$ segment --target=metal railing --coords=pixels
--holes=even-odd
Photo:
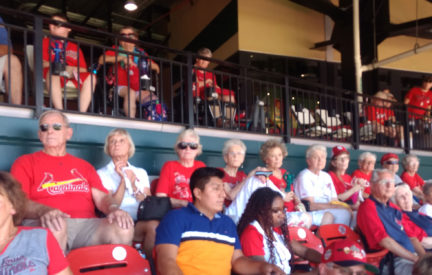
[[[46,31],[49,24],[59,23],[50,19],[1,7],[0,14],[7,12],[22,22],[21,26],[5,23],[9,41],[13,43],[13,52],[9,46],[6,65],[10,71],[12,54],[20,56],[23,77],[22,106],[34,108],[37,116],[46,108],[56,107],[52,84],[52,78],[75,79],[78,83],[86,81],[77,70],[57,76],[52,62],[44,62],[52,52],[43,52],[43,40],[49,46],[54,41],[63,41],[70,45],[76,44],[77,48],[68,53],[76,56],[76,66],[94,75],[89,81],[92,92],[87,110],[88,114],[185,125],[189,127],[210,127],[235,131],[255,132],[282,136],[287,143],[293,137],[351,143],[356,149],[361,144],[366,144],[402,148],[407,151],[411,149],[432,150],[430,117],[418,119],[412,114],[408,114],[406,107],[400,104],[391,107],[373,106],[370,98],[354,94],[350,91],[325,86],[285,75],[260,71],[253,68],[214,59],[199,57],[211,61],[215,69],[194,67],[194,61],[198,55],[127,38],[97,30],[70,24],[63,25],[72,29],[77,38],[65,38],[52,35]],[[119,88],[131,91],[133,79],[129,77],[126,85],[119,82],[119,56],[131,56],[122,64],[127,68],[136,60],[156,63],[160,69],[159,73],[148,71],[151,83],[139,81],[138,98],[148,94],[148,104],[136,103],[136,118],[128,118],[133,108],[133,101],[129,101],[127,96],[119,96]],[[65,85],[61,91],[61,104],[67,112],[78,112],[85,99],[85,93],[78,90],[79,85]],[[128,52],[118,48],[121,41],[135,43],[138,48],[146,49],[155,54],[148,55],[142,52]],[[201,86],[197,77],[197,71],[217,84],[218,88]],[[78,39],[81,33],[93,37],[93,41]],[[107,52],[116,57],[113,63],[107,63]],[[225,102],[220,99],[224,93],[234,95]],[[10,76],[4,81],[9,90],[13,81]],[[394,115],[377,119],[376,114],[390,114],[392,110]],[[97,41],[111,41],[104,45]],[[3,104],[12,104],[10,95],[9,100]]]

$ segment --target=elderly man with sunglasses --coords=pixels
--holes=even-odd
[[[133,236],[133,221],[129,214],[119,209],[119,205],[114,203],[112,198],[104,187],[94,168],[86,161],[68,154],[66,150],[66,143],[72,137],[73,131],[70,127],[67,117],[58,110],[50,110],[43,113],[40,118],[38,135],[43,146],[42,150],[31,154],[23,155],[15,161],[11,169],[11,173],[21,184],[29,199],[28,205],[26,209],[24,225],[31,226],[41,226],[49,228],[54,235],[64,251],[84,246],[113,243],[130,244]],[[101,219],[96,217],[95,207],[108,217]]]
[[[389,201],[395,192],[394,176],[389,170],[383,169],[373,171],[371,179],[371,195],[360,205],[357,216],[357,225],[361,232],[365,237],[367,246],[369,250],[380,250],[384,248],[390,251],[394,256],[394,274],[411,274],[413,265],[419,258],[417,254],[424,251],[419,242],[408,236],[402,223],[403,215],[399,208]],[[388,266],[382,270],[382,274],[388,274],[390,271]]]
[[[135,117],[136,113],[136,102],[143,104],[152,100],[156,100],[157,96],[149,91],[148,87],[144,87],[142,82],[140,86],[140,79],[146,76],[148,80],[150,80],[151,70],[155,71],[158,75],[160,70],[158,64],[149,58],[147,53],[141,48],[137,47],[135,43],[129,41],[121,40],[119,42],[119,46],[113,46],[115,50],[106,51],[99,59],[99,64],[110,63],[116,63],[115,73],[117,74],[117,95],[124,98],[123,105],[123,109],[126,115],[130,117]],[[120,35],[125,38],[134,40],[138,40],[138,35],[135,29],[129,25],[120,29]]]

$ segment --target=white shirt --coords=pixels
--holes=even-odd
[[[426,203],[421,207],[419,208],[419,212],[428,216],[432,218],[432,204]]]
[[[290,274],[291,272],[289,261],[291,259],[291,255],[289,250],[285,245],[283,238],[283,236],[273,231],[273,234],[275,241],[272,242],[274,247],[273,252],[276,263],[273,263],[283,270],[286,274]],[[259,233],[263,236],[263,243],[265,255],[264,256],[266,262],[270,262],[270,255],[271,255],[268,242],[271,242],[267,238],[265,232],[257,221],[254,221],[250,224],[255,227]]]
[[[106,166],[97,170],[97,174],[98,173],[105,188],[113,193],[117,190],[120,184],[121,180],[120,176],[115,170],[115,166],[112,160]],[[137,220],[137,211],[139,203],[134,196],[131,184],[127,176],[125,174],[124,176],[126,187],[123,199],[119,208],[129,213],[133,220]],[[128,169],[132,170],[136,176],[135,185],[140,192],[144,193],[144,188],[149,186],[149,181],[147,173],[144,169],[135,167],[128,162],[128,166],[122,170]]]
[[[245,183],[242,187],[237,195],[228,208],[226,208],[225,213],[227,215],[237,224],[241,217],[246,207],[247,202],[254,191],[260,188],[268,187],[280,193],[284,198],[284,194],[273,184],[271,180],[267,180],[267,183],[262,183],[261,180],[255,177],[250,177]]]
[[[320,171],[318,175],[314,174],[310,170],[306,168],[299,173],[294,182],[294,190],[297,196],[302,199],[309,197],[313,197],[315,203],[328,203],[333,200],[337,199],[337,194],[334,187],[333,182],[330,176],[327,172]]]

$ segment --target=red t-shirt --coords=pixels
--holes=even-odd
[[[368,194],[370,194],[370,180],[372,176],[372,172],[371,172],[368,174],[366,174],[362,172],[358,169],[354,171],[351,176],[353,178],[351,179],[358,178],[365,179],[366,181],[366,186],[364,192]]]
[[[278,178],[273,175],[273,174],[269,176],[269,179],[273,182],[276,187],[283,191],[285,191],[287,184],[283,177],[284,174],[287,173],[286,169],[280,168],[281,174],[282,174],[282,178]],[[288,202],[284,202],[284,206],[285,206],[287,212],[291,212],[295,210],[295,202],[296,201],[292,200]],[[291,184],[290,188],[290,192],[294,190],[293,184]]]
[[[403,213],[402,218],[402,224],[405,230],[407,235],[411,238],[411,237],[415,237],[421,242],[425,236],[426,237],[427,237],[427,233],[420,227],[412,221],[411,220],[407,214]]]
[[[382,125],[384,125],[384,122],[389,119],[388,115],[389,115],[388,109],[380,107],[370,105],[366,107],[366,116],[369,121],[378,123]]]
[[[432,103],[432,92],[430,91],[425,92],[419,87],[413,87],[413,88],[409,90],[405,97],[405,100],[409,99],[409,101],[408,105],[411,105],[419,108],[408,107],[408,111],[410,119],[411,118],[422,118],[424,115],[426,111],[424,109],[427,109]]]
[[[79,59],[79,67],[87,69],[87,65],[84,56],[82,52],[74,42],[67,41],[66,46],[66,65],[71,66],[78,67],[78,57]],[[52,48],[55,48],[55,40],[45,37],[43,40],[43,54],[42,56],[44,61],[53,62],[55,57],[55,53]],[[89,75],[89,72],[81,72],[80,75],[80,86],[84,82]],[[70,80],[74,83],[75,87],[78,87],[78,78],[79,77],[75,76],[68,80]],[[64,40],[57,40],[58,46],[61,49],[63,49],[65,42]],[[46,80],[49,69],[49,67],[45,68],[44,67],[43,76]],[[64,87],[64,78],[62,77],[60,78],[62,87]],[[50,41],[51,43],[51,50],[50,49]]]
[[[333,171],[330,171],[328,172],[331,177],[337,194],[339,194],[343,193],[352,188],[352,183],[351,185],[352,177],[348,174],[341,175],[341,181]],[[356,203],[358,199],[358,192],[356,192],[356,193],[349,197],[346,201],[350,200],[354,203]]]
[[[229,95],[234,96],[234,92],[230,90],[226,89],[221,89],[220,87],[216,87],[217,84],[215,75],[211,72],[194,68],[192,73],[195,73],[196,77],[196,83],[193,83],[193,96],[196,97],[201,97],[203,100],[205,97],[205,89],[206,87],[210,87],[211,85],[206,84],[205,83],[203,87],[199,87],[199,89],[196,88],[200,85],[198,85],[198,82],[205,82],[210,79],[213,81],[213,85],[215,89],[215,92],[220,95]]]
[[[240,241],[243,253],[246,257],[255,256],[263,256],[265,255],[264,246],[264,240],[263,235],[259,233],[257,229],[252,225],[248,225],[244,230],[242,233],[240,237]]]
[[[101,181],[95,169],[86,161],[68,154],[58,157],[49,155],[41,151],[21,156],[13,164],[11,170],[12,175],[21,183],[23,190],[27,195],[30,200],[58,209],[74,218],[95,218],[95,206],[91,189],[95,188],[105,193],[109,193],[103,186]]]
[[[414,176],[410,176],[406,171],[404,171],[401,176],[402,181],[408,184],[410,187],[412,189],[416,187],[418,187],[422,188],[425,183],[423,179],[416,173],[415,172]]]
[[[165,193],[168,197],[182,200],[186,200],[192,203],[192,196],[191,191],[189,185],[190,178],[193,172],[197,169],[206,166],[203,162],[199,161],[194,161],[194,165],[191,167],[185,167],[177,161],[167,161],[163,166],[160,173],[160,177],[156,189],[156,193]]]
[[[219,168],[220,170],[224,172],[224,178],[222,179],[224,183],[227,183],[230,187],[231,189],[235,187],[235,186],[243,181],[247,176],[243,171],[237,171],[237,173],[235,177],[232,177],[227,174],[224,169],[225,168]],[[228,207],[232,202],[231,200],[227,199],[225,199],[225,206]]]
[[[139,57],[134,56],[134,62],[129,62],[129,64],[125,64],[122,62],[118,62],[116,70],[117,70],[118,82],[117,86],[128,86],[128,80],[129,82],[130,88],[136,91],[139,91],[139,84],[140,74],[139,69],[137,65]],[[121,55],[127,55],[123,53],[118,53],[114,51],[110,50],[104,53],[108,56],[115,56],[116,54]],[[142,53],[146,56],[149,56],[144,50],[140,49],[136,49],[134,53]],[[117,50],[117,46],[114,45],[113,48]],[[147,62],[152,62],[149,58]],[[127,70],[127,66],[129,66],[128,68]]]
[[[365,237],[368,245],[370,249],[375,250],[382,249],[379,243],[383,239],[389,236],[383,223],[379,216],[374,202],[369,198],[360,204],[357,216],[357,224],[359,228]],[[396,209],[400,209],[389,201],[388,206]]]

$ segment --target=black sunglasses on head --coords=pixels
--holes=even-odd
[[[182,150],[186,149],[188,147],[193,150],[199,149],[198,148],[199,144],[198,143],[188,142],[181,142],[177,144],[177,147]]]
[[[44,132],[48,131],[50,126],[56,131],[60,131],[62,128],[62,124],[58,123],[53,123],[55,124],[41,124],[39,125],[40,131]]]

